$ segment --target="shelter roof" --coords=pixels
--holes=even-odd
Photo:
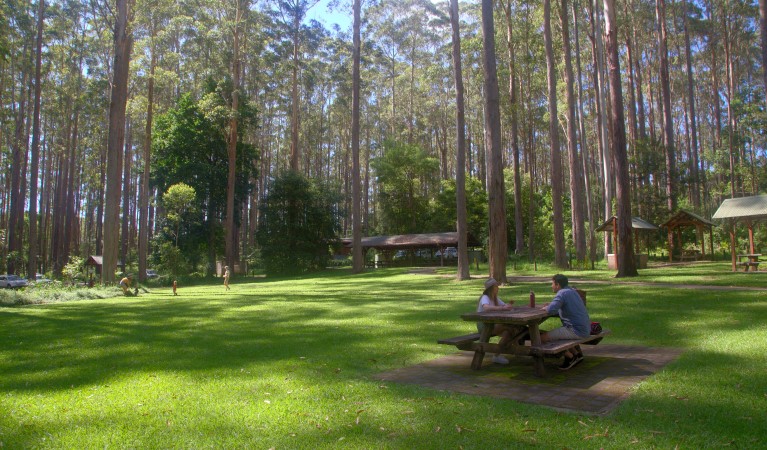
[[[85,261],[85,265],[94,266],[101,266],[103,263],[103,256],[92,255]]]
[[[731,199],[725,199],[713,216],[712,219],[763,219],[767,218],[767,195],[758,195]]]
[[[632,229],[637,230],[656,230],[659,228],[651,223],[641,218],[637,217],[632,217]],[[614,232],[615,224],[617,217],[613,216],[595,230],[601,232],[605,231]]]
[[[387,249],[403,249],[414,248],[437,247],[457,246],[458,242],[458,232],[443,232],[441,233],[430,233],[380,236],[362,237],[362,247],[368,248]],[[468,235],[468,246],[478,246],[479,242],[470,235]],[[345,247],[352,247],[352,240],[347,237],[341,240]]]
[[[660,226],[662,227],[669,228],[676,228],[682,226],[714,226],[715,224],[711,221],[691,212],[684,210],[680,210]]]

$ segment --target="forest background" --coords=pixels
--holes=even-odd
[[[613,251],[610,237],[596,235],[595,228],[610,216],[631,214],[658,224],[682,208],[708,218],[724,198],[757,194],[765,190],[765,1],[570,0],[453,2],[428,0],[331,2],[336,15],[360,11],[350,30],[306,19],[316,4],[306,0],[183,0],[43,1],[5,0],[0,11],[0,272],[61,275],[68,263],[103,253],[106,268],[120,260],[137,269],[142,280],[149,265],[183,273],[213,274],[216,261],[245,262],[277,271],[308,270],[326,264],[329,246],[342,236],[452,231],[471,234],[487,245],[492,275],[510,252],[525,258],[545,258],[564,266],[566,253],[585,265]],[[718,249],[730,245],[726,229],[713,236]],[[665,236],[656,235],[650,246],[665,249]],[[103,281],[111,283],[115,271],[106,269]]]

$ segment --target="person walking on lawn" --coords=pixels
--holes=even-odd
[[[230,274],[228,266],[224,266],[224,276],[223,274],[224,281],[224,285],[226,289],[226,290],[230,290],[229,284]]]
[[[552,277],[551,290],[556,294],[552,302],[543,305],[542,309],[546,310],[548,314],[558,313],[562,323],[561,327],[541,333],[541,339],[543,343],[556,340],[573,339],[580,339],[590,336],[590,318],[583,301],[575,289],[570,288],[568,278],[561,274],[557,274]],[[583,360],[583,355],[574,353],[569,350],[565,352],[565,359],[559,369],[568,370]]]

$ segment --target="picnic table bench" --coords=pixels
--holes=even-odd
[[[680,255],[680,261],[698,261],[701,255],[700,251],[699,250],[695,250],[683,249]]]
[[[592,335],[579,339],[550,341],[542,344],[538,325],[551,317],[558,317],[557,315],[551,316],[543,309],[520,306],[509,310],[467,313],[461,316],[465,321],[484,322],[483,334],[475,333],[437,340],[439,344],[456,346],[459,350],[474,351],[474,355],[471,365],[472,369],[477,370],[481,369],[485,353],[499,353],[517,356],[529,356],[533,358],[536,376],[545,377],[545,370],[543,362],[545,357],[558,357],[568,350],[573,349],[580,351],[580,345],[585,344],[595,345],[611,332],[604,329],[600,334]],[[496,323],[516,326],[517,332],[503,349],[499,344],[490,342],[491,331]]]
[[[757,271],[760,263],[759,258],[762,254],[743,254],[737,255],[738,261],[736,264],[737,267],[743,267],[745,271]]]
[[[536,375],[541,376],[546,376],[542,366],[542,360],[538,363],[539,358],[545,357],[558,358],[567,351],[573,349],[581,353],[580,345],[596,345],[606,336],[612,332],[605,329],[601,333],[578,339],[558,340],[545,343],[533,344],[529,339],[522,344],[517,341],[523,335],[528,333],[527,329],[511,340],[511,344],[505,348],[501,348],[498,343],[482,342],[480,333],[475,333],[438,340],[439,344],[456,346],[460,350],[476,352],[472,363],[472,369],[477,370],[481,369],[482,359],[477,354],[492,353],[499,353],[517,356],[532,356],[536,361]]]

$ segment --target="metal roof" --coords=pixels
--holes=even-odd
[[[632,217],[632,229],[637,230],[656,230],[659,228],[651,223],[641,218],[637,217]],[[617,220],[616,216],[613,216],[595,230],[597,231],[605,231],[614,232],[614,225],[616,220]]]
[[[750,218],[752,219],[767,218],[767,195],[752,196],[730,199],[725,199],[713,216],[712,219],[727,219]]]
[[[435,247],[457,246],[458,240],[458,232],[443,232],[439,233],[409,234],[399,235],[363,237],[361,243],[363,248],[396,249]],[[470,235],[468,235],[468,246],[476,246],[481,245]],[[352,247],[352,241],[349,237],[342,239],[344,246],[348,247]]]

